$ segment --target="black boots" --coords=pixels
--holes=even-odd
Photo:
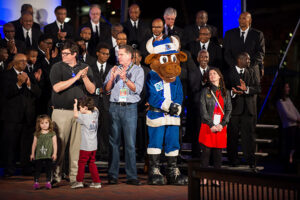
[[[187,185],[188,183],[188,177],[180,173],[179,168],[177,166],[177,156],[166,156],[167,160],[167,171],[166,173],[167,183],[173,185]]]
[[[165,180],[163,175],[160,172],[160,154],[148,154],[149,158],[149,163],[150,169],[149,167],[148,184],[151,185],[163,185],[165,184]]]

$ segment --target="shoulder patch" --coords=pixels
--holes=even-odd
[[[157,92],[162,90],[163,88],[163,86],[162,81],[160,81],[156,83],[155,82],[154,86]]]

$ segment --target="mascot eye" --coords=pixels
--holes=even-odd
[[[166,56],[161,56],[160,59],[160,63],[163,64],[167,62],[168,62],[168,57]]]
[[[171,55],[171,58],[172,62],[176,62],[177,60],[176,55]]]

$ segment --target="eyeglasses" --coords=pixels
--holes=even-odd
[[[103,55],[109,56],[110,54],[109,53],[99,52]]]
[[[61,55],[64,56],[68,56],[69,55],[73,53],[65,52],[61,52]]]

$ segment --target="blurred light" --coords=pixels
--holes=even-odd
[[[286,61],[282,64],[286,65],[287,64]]]
[[[280,49],[280,53],[283,53],[282,49],[281,51]]]
[[[291,33],[289,33],[289,36],[292,37],[294,35]]]
[[[72,18],[66,17],[64,21],[66,23],[68,23],[71,19]]]
[[[289,43],[289,40],[284,41],[287,43]]]
[[[115,15],[117,13],[115,11],[111,11],[111,15]]]
[[[111,0],[107,0],[108,5],[110,2],[111,4]]]
[[[82,9],[81,10],[82,14],[86,14],[89,13],[90,6],[84,6],[80,8]]]

